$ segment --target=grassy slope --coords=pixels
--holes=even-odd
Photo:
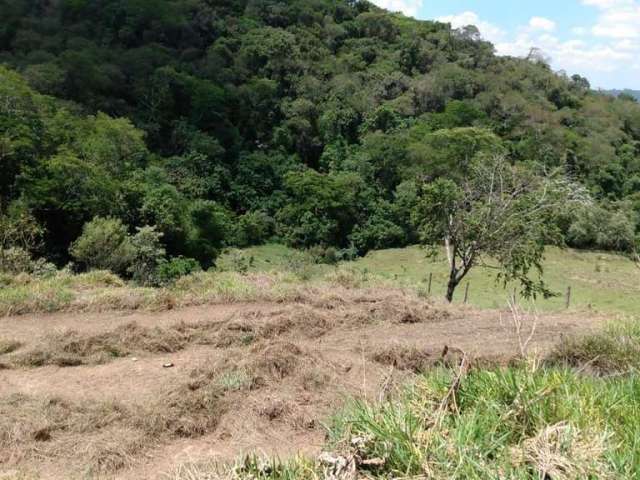
[[[592,309],[596,311],[629,314],[636,314],[640,309],[640,270],[629,260],[619,255],[597,252],[589,252],[548,248],[544,268],[544,277],[551,289],[561,295],[550,299],[537,299],[536,304],[540,310],[551,311],[564,308],[565,300],[564,296],[568,285],[572,288],[572,309]],[[358,270],[395,280],[409,287],[423,287],[429,274],[433,272],[432,294],[436,296],[443,296],[447,277],[447,267],[445,258],[429,259],[419,247],[402,248],[372,252],[365,257],[348,264]],[[480,308],[503,307],[514,287],[505,288],[495,282],[495,272],[483,267],[472,271],[456,293],[456,301],[462,301],[466,281],[470,282],[469,303]],[[245,250],[246,254],[255,258],[252,269],[265,270],[285,268],[292,251],[280,245],[266,245]],[[313,271],[316,276],[325,273],[334,267],[316,266]]]

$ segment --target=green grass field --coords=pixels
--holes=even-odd
[[[567,287],[571,287],[571,309],[634,315],[640,312],[640,269],[625,257],[609,253],[580,251],[568,249],[548,248],[545,257],[544,278],[548,285],[559,296],[548,299],[538,298],[535,303],[537,308],[544,311],[564,310]],[[378,276],[397,282],[403,286],[425,290],[428,277],[432,273],[432,295],[436,297],[444,296],[447,274],[447,264],[445,258],[429,259],[421,247],[402,248],[371,252],[366,256],[353,262],[347,262],[342,265],[373,276]],[[505,287],[495,282],[495,271],[479,267],[471,271],[456,292],[455,302],[462,302],[466,283],[469,283],[469,304],[482,308],[499,308],[505,306],[509,296],[513,294],[513,285]],[[250,270],[262,271],[286,269],[290,267],[291,258],[295,251],[280,245],[265,245],[244,250],[244,257],[254,257]],[[310,267],[311,275],[315,277],[325,274],[335,267],[324,265]]]

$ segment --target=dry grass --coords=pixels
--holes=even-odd
[[[141,327],[134,323],[129,323],[109,332],[86,336],[73,331],[60,333],[49,336],[40,344],[29,350],[12,355],[8,358],[15,366],[30,367],[40,367],[46,365],[73,366],[104,363],[112,359],[126,356],[135,353],[172,353],[183,349],[190,343],[202,338],[211,326],[207,324],[200,324],[194,325],[180,324],[167,328],[155,327],[151,328]]]
[[[127,284],[111,273],[98,271],[77,275],[61,272],[51,278],[43,279],[29,277],[20,281],[16,276],[8,286],[0,289],[0,316],[60,311],[71,312],[99,312],[113,310],[164,310],[193,305],[223,303],[252,302],[299,302],[318,308],[338,307],[345,303],[357,303],[370,304],[375,311],[375,305],[383,305],[389,301],[390,297],[410,299],[405,310],[393,312],[394,317],[387,320],[410,322],[423,321],[424,313],[416,302],[417,295],[393,289],[388,281],[369,276],[365,280],[360,273],[342,268],[316,279],[303,281],[289,272],[250,273],[244,274],[233,272],[199,272],[179,279],[172,287],[164,289],[142,288]],[[446,319],[444,309],[440,314]],[[383,316],[386,312],[380,310],[379,314]]]
[[[0,340],[0,355],[8,354],[14,352],[20,348],[21,348],[23,344],[21,342],[13,340]]]
[[[398,344],[390,347],[381,349],[375,352],[371,355],[371,359],[381,364],[394,367],[400,370],[408,370],[417,373],[423,372],[434,365],[438,361],[438,357],[433,355],[426,351],[415,347],[406,346]]]
[[[130,466],[140,458],[140,454],[168,438],[177,437],[197,437],[213,431],[227,408],[223,388],[216,382],[191,382],[168,390],[155,401],[142,405],[127,405],[117,402],[74,402],[57,398],[36,398],[24,395],[14,395],[0,399],[0,464],[14,464],[23,463],[31,458],[46,459],[60,459],[77,464],[77,470],[84,470],[92,474],[114,472]]]
[[[603,458],[610,435],[602,434],[588,434],[565,422],[545,427],[533,437],[525,440],[519,449],[513,449],[514,460],[516,465],[523,463],[527,464],[539,474],[540,478],[548,478],[556,480],[579,480],[589,478],[597,478],[602,480],[613,477]]]
[[[28,465],[32,459],[63,461],[70,471],[83,471],[90,475],[110,474],[133,466],[148,451],[172,439],[198,437],[215,431],[222,417],[237,404],[269,422],[286,418],[306,428],[314,422],[306,419],[293,400],[282,399],[280,389],[277,395],[272,394],[271,386],[276,385],[281,389],[284,382],[305,388],[320,388],[321,382],[312,383],[310,378],[325,378],[330,367],[322,364],[308,352],[296,345],[288,342],[271,340],[252,346],[245,354],[228,356],[193,370],[185,382],[167,389],[142,403],[126,403],[118,401],[74,401],[70,399],[37,397],[21,394],[0,398],[0,465]],[[135,334],[136,341],[144,342],[150,341],[143,335]],[[86,352],[90,356],[96,352],[90,347]],[[249,393],[255,397],[246,404]],[[75,351],[84,352],[84,346]]]
[[[173,353],[184,349],[193,344],[210,345],[221,348],[251,345],[262,340],[270,340],[283,337],[316,339],[339,327],[350,326],[360,327],[382,322],[400,323],[437,322],[451,318],[449,312],[415,296],[401,291],[373,289],[357,290],[341,290],[316,287],[312,289],[300,289],[297,303],[285,305],[266,315],[262,310],[246,311],[222,322],[205,322],[181,323],[167,327],[145,327],[130,323],[102,333],[87,335],[72,331],[59,332],[48,336],[29,348],[9,341],[0,344],[0,354],[5,353],[4,366],[27,367],[39,367],[47,365],[72,366],[100,364],[130,355]]]

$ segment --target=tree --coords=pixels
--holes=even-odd
[[[546,295],[551,294],[542,280],[542,262],[545,245],[553,236],[555,229],[550,215],[568,200],[579,197],[580,190],[571,191],[571,185],[559,175],[537,174],[531,169],[512,165],[502,156],[494,156],[472,164],[468,174],[459,185],[448,179],[439,179],[424,186],[419,204],[414,212],[414,220],[418,225],[422,241],[435,253],[436,243],[444,242],[449,268],[446,298],[451,303],[456,288],[473,267],[480,265],[489,266],[498,269],[498,279],[507,282],[515,279],[522,284],[525,296],[533,296],[539,293]],[[527,274],[534,267],[539,273],[538,281],[531,280]]]

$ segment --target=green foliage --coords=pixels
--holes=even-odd
[[[504,369],[472,369],[461,381],[458,389],[453,391],[455,408],[440,409],[441,403],[450,388],[453,372],[435,370],[422,377],[398,399],[379,404],[356,402],[336,420],[332,432],[333,442],[359,439],[358,449],[361,458],[384,459],[384,464],[370,472],[375,479],[427,475],[432,478],[475,479],[501,477],[520,479],[536,478],[544,472],[557,471],[569,478],[634,478],[640,461],[637,451],[638,381],[634,376],[609,380],[591,378],[568,370],[550,368],[535,370],[523,366]],[[545,454],[554,451],[553,459]]]
[[[11,275],[27,274],[39,277],[49,277],[55,274],[57,270],[56,266],[42,258],[34,259],[28,251],[18,247],[4,249],[0,249],[0,273]]]
[[[339,245],[344,244],[347,236],[355,224],[359,201],[365,186],[360,176],[351,173],[321,174],[312,170],[288,173],[285,180],[292,201],[279,211],[277,219],[279,223],[280,233],[289,244],[296,246],[309,246],[318,244],[331,245]]]
[[[133,259],[134,252],[129,234],[126,227],[119,219],[97,217],[84,225],[81,236],[70,246],[70,253],[73,258],[90,270],[109,270],[118,274],[126,273]]]
[[[538,51],[525,59],[498,57],[473,25],[460,30],[439,22],[415,20],[377,8],[369,2],[322,0],[236,2],[152,0],[90,2],[82,0],[51,1],[44,16],[41,3],[16,0],[0,3],[0,50],[4,66],[0,67],[0,211],[19,201],[43,228],[44,252],[61,266],[68,260],[69,245],[81,234],[82,226],[97,216],[120,218],[129,231],[152,224],[163,234],[162,245],[170,255],[194,258],[207,268],[223,247],[258,244],[277,234],[290,245],[346,248],[353,243],[361,254],[372,248],[406,245],[417,240],[418,232],[410,220],[412,183],[447,178],[459,182],[477,158],[508,153],[511,162],[564,169],[589,190],[595,200],[594,213],[560,220],[571,245],[628,250],[630,234],[639,231],[640,193],[640,105],[624,96],[618,99],[592,91],[586,78],[553,73]],[[596,207],[628,202],[624,215],[597,234],[587,225],[602,215]]]
[[[145,226],[137,229],[137,233],[131,238],[131,245],[132,251],[131,262],[127,270],[131,274],[134,281],[143,286],[156,285],[158,281],[156,274],[159,266],[162,262],[166,252],[161,243],[162,233],[157,231],[155,227]]]
[[[234,239],[234,243],[240,247],[245,247],[264,243],[272,236],[274,229],[274,219],[269,216],[263,211],[252,211],[238,217],[235,228]]]
[[[0,211],[0,249],[19,248],[29,252],[32,252],[38,248],[42,237],[44,233],[43,229],[30,211],[25,208],[23,204],[16,202],[10,206],[6,212]]]
[[[572,221],[566,234],[567,244],[579,248],[596,248],[605,250],[634,251],[640,243],[640,238],[636,233],[637,214],[628,206],[622,205],[617,208],[609,209],[599,205],[591,205],[572,212]]]
[[[160,285],[170,285],[180,278],[200,270],[200,265],[197,260],[191,258],[179,257],[175,257],[168,260],[161,260],[156,269],[155,276],[155,282]]]
[[[417,125],[411,135],[416,141],[410,145],[409,154],[412,160],[410,168],[415,171],[426,174],[432,177],[438,177],[442,176],[457,179],[467,173],[472,162],[476,156],[481,154],[490,155],[496,155],[503,152],[503,147],[500,138],[488,130],[470,127],[437,130],[422,137],[421,125]]]
[[[421,240],[430,248],[444,243],[450,266],[450,275],[446,298],[451,301],[456,287],[472,268],[486,262],[494,262],[499,272],[498,278],[506,283],[513,280],[519,281],[523,288],[523,295],[529,297],[539,293],[552,295],[541,280],[535,281],[528,276],[530,269],[535,269],[541,274],[545,244],[551,240],[556,232],[551,219],[554,212],[571,204],[577,204],[579,190],[559,177],[537,175],[532,169],[511,165],[502,157],[478,158],[470,165],[469,172],[460,185],[449,179],[440,179],[424,185],[421,198],[413,215],[413,219],[421,233]]]

